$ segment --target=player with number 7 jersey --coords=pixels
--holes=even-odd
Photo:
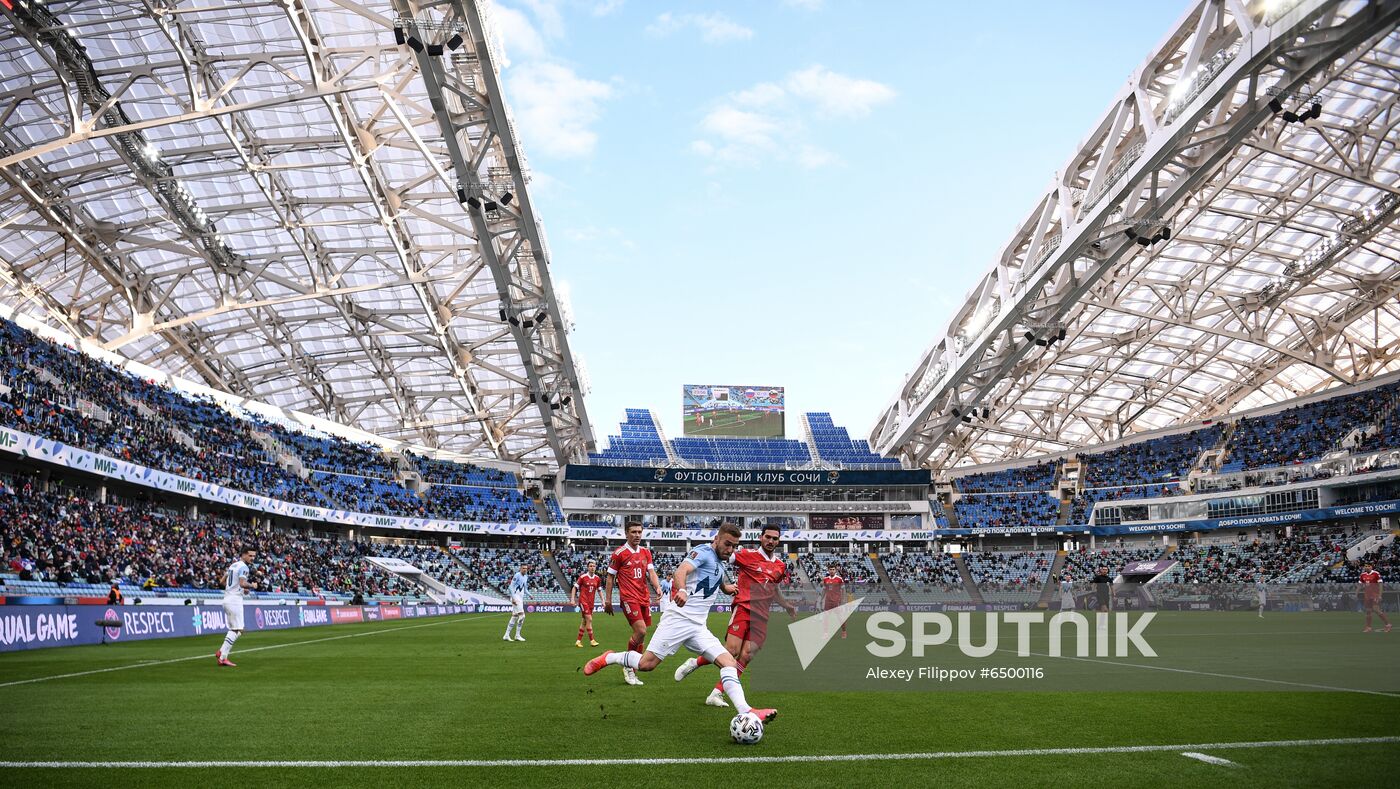
[[[626,649],[640,654],[645,643],[647,629],[652,624],[650,605],[652,588],[661,598],[661,587],[649,549],[640,545],[644,526],[641,522],[629,522],[623,527],[627,542],[611,554],[605,583],[604,612],[610,615],[614,613],[612,605],[612,590],[616,582],[625,617],[633,630]],[[630,668],[624,671],[624,681],[633,685],[644,684]]]

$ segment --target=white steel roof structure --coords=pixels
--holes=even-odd
[[[310,413],[392,438],[481,457],[559,464],[592,447],[581,384],[566,334],[569,318],[554,296],[542,228],[528,197],[529,176],[502,94],[489,32],[477,3],[329,0],[109,0],[102,2],[0,0],[8,32],[0,50],[0,301],[126,356],[242,396]]]
[[[880,452],[937,470],[1022,458],[1106,441],[1359,381],[1400,368],[1400,106],[1400,1],[1387,0],[1198,0],[1139,69],[1024,221],[938,340],[926,350],[872,430],[871,443]]]

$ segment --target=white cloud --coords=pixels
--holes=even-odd
[[[700,121],[701,137],[690,144],[690,152],[716,163],[755,165],[768,160],[787,161],[806,169],[815,169],[839,163],[839,156],[809,139],[814,120],[855,119],[867,116],[878,106],[892,100],[897,92],[880,82],[841,75],[817,64],[791,73],[779,81],[761,82],[726,96],[707,111]]]
[[[490,32],[500,56],[500,65],[506,84],[506,92],[527,153],[562,158],[588,156],[596,147],[598,136],[593,127],[601,116],[603,103],[615,96],[614,86],[581,76],[570,65],[560,62],[553,54],[554,44],[567,35],[558,0],[516,0],[512,6],[489,0],[486,6]]]
[[[553,62],[535,62],[522,65],[510,73],[508,90],[523,137],[530,142],[530,150],[561,158],[585,156],[591,154],[597,142],[597,134],[591,128],[601,115],[601,103],[614,95],[613,87],[605,83],[580,77],[569,67]]]
[[[779,129],[778,123],[773,119],[762,114],[741,110],[728,106],[720,106],[706,115],[701,124],[704,130],[724,139],[758,148],[769,147],[774,144],[774,135]]]
[[[601,0],[592,7],[591,13],[595,16],[607,16],[619,10],[624,4],[626,0]]]
[[[527,59],[541,58],[546,56],[547,50],[543,37],[526,15],[518,10],[493,2],[487,5],[492,32],[502,59],[501,68],[508,68],[512,57]]]
[[[658,37],[665,37],[687,28],[693,28],[699,31],[702,41],[709,44],[720,44],[750,39],[755,34],[753,30],[737,23],[720,13],[694,14],[674,14],[667,12],[658,16],[655,21],[645,29],[648,34]]]
[[[796,151],[796,162],[805,169],[817,169],[836,162],[838,158],[831,152],[811,144],[802,144]]]
[[[896,96],[895,90],[886,85],[870,80],[854,78],[835,73],[823,67],[815,65],[789,75],[784,84],[788,91],[799,98],[812,102],[824,114],[840,117],[863,117],[869,114],[874,106],[888,102]]]
[[[525,6],[529,7],[546,36],[555,39],[563,37],[565,30],[562,16],[556,0],[520,0]]]

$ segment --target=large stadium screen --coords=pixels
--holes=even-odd
[[[783,387],[756,386],[686,385],[683,388],[683,434],[687,436],[713,436],[771,438],[783,437],[785,433],[784,417],[785,401]]]

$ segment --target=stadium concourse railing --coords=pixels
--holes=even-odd
[[[225,633],[228,629],[226,617],[221,605],[108,605],[0,605],[0,652],[169,638],[208,636]],[[509,609],[508,605],[481,602],[469,605],[441,605],[437,604],[361,606],[345,605],[281,605],[245,604],[244,626],[246,631],[280,630],[355,623],[378,622],[473,613],[501,612]]]

